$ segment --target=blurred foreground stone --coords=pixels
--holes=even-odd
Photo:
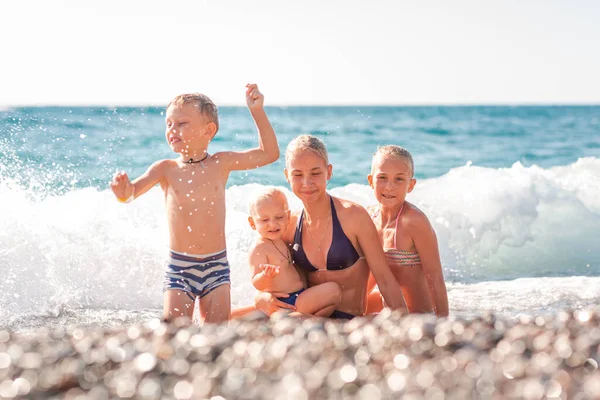
[[[371,319],[359,318],[349,322],[318,319],[300,320],[279,314],[269,319],[255,316],[231,322],[228,326],[181,326],[153,320],[144,325],[126,327],[118,330],[75,326],[53,331],[39,331],[33,335],[19,335],[0,330],[0,398],[55,399],[110,399],[123,398],[146,399],[397,399],[496,399],[519,398],[600,399],[600,311],[559,312],[552,316],[506,320],[489,315],[472,319],[441,319],[428,315],[401,316],[385,312]]]

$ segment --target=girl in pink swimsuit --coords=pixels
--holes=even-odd
[[[424,213],[411,203],[405,201],[406,195],[412,191],[416,183],[414,176],[414,164],[411,154],[403,148],[395,145],[379,147],[373,158],[371,173],[368,177],[369,184],[373,188],[378,204],[368,208],[377,229],[389,265],[401,288],[409,313],[434,313],[438,316],[448,316],[448,300],[435,231]],[[373,290],[369,296],[368,312],[379,312],[384,306],[377,290]],[[370,279],[370,289],[375,286],[374,280]]]

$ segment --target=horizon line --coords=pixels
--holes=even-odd
[[[499,102],[475,103],[373,103],[369,104],[351,103],[333,103],[295,104],[267,104],[264,108],[281,108],[326,107],[338,108],[359,107],[536,107],[540,106],[549,107],[562,107],[566,106],[579,107],[587,107],[600,106],[600,101],[596,102],[526,102],[504,103]],[[52,103],[41,103],[37,104],[0,104],[0,111],[4,109],[19,108],[47,108],[51,107],[62,108],[107,107],[118,108],[132,107],[133,108],[164,108],[167,104],[146,103],[148,104],[136,103],[88,103],[74,104],[66,103],[62,104]],[[216,106],[218,107],[245,108],[248,106],[242,103],[225,103]]]

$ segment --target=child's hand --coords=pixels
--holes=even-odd
[[[264,98],[263,94],[259,90],[257,84],[246,84],[246,98],[247,104],[250,109],[258,109],[263,108],[264,102]]]
[[[114,174],[113,180],[110,182],[110,186],[113,192],[119,201],[126,202],[133,196],[134,192],[134,187],[126,173],[122,171],[120,171]]]
[[[268,264],[260,264],[259,267],[262,271],[265,276],[270,277],[274,277],[278,275],[280,271],[280,270],[279,266]]]

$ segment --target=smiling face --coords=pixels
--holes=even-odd
[[[331,164],[327,164],[325,159],[316,152],[310,149],[299,149],[286,156],[286,163],[285,176],[290,185],[293,192],[303,203],[309,203],[317,199],[326,192],[327,182],[332,177],[332,168]]]
[[[172,105],[167,108],[165,121],[166,127],[165,137],[172,150],[183,155],[192,154],[199,149],[205,149],[216,131],[214,123],[208,122],[207,118],[201,114],[196,104],[190,102],[178,105]]]
[[[251,227],[258,232],[261,237],[273,240],[279,240],[286,231],[290,218],[290,213],[285,195],[273,195],[261,198],[251,205],[250,210],[251,214],[248,219]]]
[[[382,206],[393,207],[404,202],[407,194],[412,191],[416,183],[409,161],[404,158],[392,155],[381,154],[374,157],[372,168],[372,172],[368,177],[369,184],[373,188],[376,199]]]

